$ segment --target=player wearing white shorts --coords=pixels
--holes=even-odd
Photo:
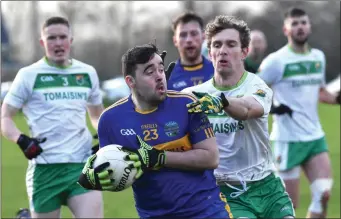
[[[299,187],[300,167],[302,167],[311,185],[312,201],[308,211],[307,217],[311,217],[326,218],[326,213],[327,203],[333,183],[331,172],[330,161],[324,132],[321,126],[318,115],[318,102],[333,104],[340,103],[340,98],[335,95],[330,94],[325,88],[325,76],[326,62],[324,53],[320,50],[312,48],[308,45],[307,40],[311,32],[311,26],[309,22],[309,18],[303,9],[296,8],[292,8],[285,14],[284,25],[284,33],[288,39],[288,44],[264,59],[260,67],[258,75],[273,89],[274,95],[274,108],[270,111],[274,114],[273,126],[270,137],[274,148],[274,155],[280,175],[285,182],[287,191],[292,199],[295,207],[298,205],[299,193]]]
[[[29,162],[26,177],[26,184],[30,205],[31,214],[33,218],[59,218],[61,205],[67,205],[76,218],[103,218],[102,192],[86,190],[76,183],[87,158],[91,155],[92,136],[87,127],[86,117],[87,109],[93,126],[97,129],[98,119],[103,110],[102,99],[99,87],[99,82],[96,70],[91,66],[69,57],[72,38],[69,22],[61,17],[53,17],[46,20],[42,28],[40,44],[45,48],[45,57],[30,65],[19,70],[8,93],[5,98],[2,107],[1,123],[3,136],[18,144]],[[20,108],[26,117],[30,132],[30,137],[21,132],[14,123],[13,118]]]
[[[268,131],[268,117],[272,101],[272,90],[256,75],[245,71],[243,61],[247,55],[250,39],[250,30],[245,22],[229,16],[217,16],[213,22],[206,25],[206,37],[209,47],[209,54],[214,65],[214,78],[202,84],[185,89],[184,92],[193,92],[200,100],[188,105],[190,113],[206,112],[213,127],[219,149],[220,163],[214,173],[224,198],[229,205],[234,218],[292,218],[295,214],[291,201],[280,178],[274,174],[275,166],[273,160]]]

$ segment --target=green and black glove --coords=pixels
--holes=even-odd
[[[95,160],[97,155],[95,154],[88,158],[86,163],[79,178],[78,183],[80,185],[84,188],[91,190],[110,191],[114,190],[114,188],[113,184],[114,180],[110,178],[111,174],[113,174],[113,170],[109,169],[105,169],[110,166],[110,162],[106,162],[93,169],[93,164]]]
[[[140,136],[138,134],[137,136],[137,140],[140,146],[140,148],[139,149],[134,151],[125,149],[124,150],[128,151],[130,154],[125,157],[125,160],[134,162],[131,166],[131,168],[137,168],[137,173],[135,177],[136,179],[140,178],[144,171],[149,170],[158,170],[164,166],[165,164],[166,159],[166,155],[164,150],[158,150],[154,148],[142,140]]]
[[[198,99],[199,100],[193,102],[186,105],[189,113],[199,113],[203,112],[207,114],[217,113],[221,112],[224,108],[225,107],[229,106],[229,102],[228,101],[223,93],[219,96],[212,95],[208,93],[196,92],[192,92]]]

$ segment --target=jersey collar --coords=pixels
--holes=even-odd
[[[218,86],[215,84],[214,77],[212,79],[212,83],[215,88],[220,91],[226,91],[234,89],[240,86],[245,80],[248,74],[247,70],[246,72],[245,70],[242,76],[238,82],[236,82],[238,83],[232,86]]]

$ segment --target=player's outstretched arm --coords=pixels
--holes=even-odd
[[[246,96],[241,98],[229,97],[225,96],[222,92],[220,96],[211,95],[207,93],[193,92],[193,93],[198,99],[197,101],[187,104],[188,112],[193,113],[199,113],[203,112],[207,114],[215,113],[219,113],[223,110],[229,115],[233,118],[237,120],[246,120],[261,117],[264,113],[264,109],[262,105],[252,96]]]
[[[245,96],[247,97],[237,98],[231,97],[226,99],[230,102],[228,106],[224,107],[224,111],[233,118],[237,120],[247,120],[261,117],[264,113],[264,109],[262,106],[254,97],[250,96]]]
[[[340,104],[340,92],[336,95],[331,93],[327,90],[325,89],[327,88],[321,88],[319,94],[319,100],[321,103],[332,104]]]
[[[196,170],[217,169],[219,162],[219,155],[218,148],[216,142],[216,137],[211,137],[213,138],[206,139],[197,143],[193,145],[191,150],[184,152],[174,152],[166,151],[166,160],[165,165],[166,167],[182,169],[189,170]]]

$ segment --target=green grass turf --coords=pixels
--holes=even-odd
[[[1,204],[2,210],[1,214],[2,218],[10,218],[15,216],[15,212],[21,207],[28,207],[28,201],[26,193],[25,180],[25,174],[27,162],[22,153],[17,145],[1,138],[2,148],[1,159],[2,167],[1,172],[2,176],[1,181]],[[319,109],[321,122],[326,134],[327,141],[330,148],[330,156],[332,161],[332,165],[334,180],[334,185],[328,211],[328,218],[340,218],[340,106],[331,106],[320,104]],[[117,193],[104,192],[104,205],[105,217],[123,217],[128,218],[137,217],[133,199],[132,191],[129,189],[125,191]],[[299,219],[305,217],[306,211],[310,203],[310,196],[309,184],[302,174],[300,206],[296,211],[296,215]],[[18,114],[15,118],[16,123],[21,130],[28,133],[28,128],[22,114]],[[71,212],[65,207],[62,208],[62,217],[72,218]]]

